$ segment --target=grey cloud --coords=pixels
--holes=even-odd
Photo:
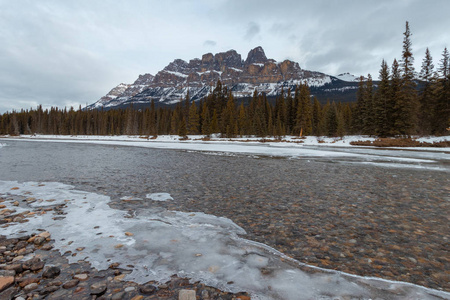
[[[251,41],[254,37],[260,33],[260,27],[257,23],[253,22],[249,22],[251,23],[248,23],[246,33],[245,32],[244,38],[249,41]]]
[[[204,46],[213,47],[217,45],[217,42],[212,40],[206,40],[203,44]]]

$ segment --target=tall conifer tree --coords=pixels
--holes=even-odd
[[[411,45],[412,45],[411,38],[411,34],[408,21],[406,24],[406,28],[404,34],[403,47],[401,65],[401,76],[402,76],[400,97],[397,100],[395,110],[396,115],[395,122],[395,127],[399,134],[409,136],[414,133],[415,133],[417,121],[418,105],[417,95],[415,87],[416,87],[415,79],[414,62]]]

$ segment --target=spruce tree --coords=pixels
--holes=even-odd
[[[190,106],[189,110],[188,129],[188,133],[191,134],[198,134],[199,122],[199,116],[197,110],[197,106],[195,102],[193,101]]]
[[[373,82],[372,78],[369,73],[368,76],[363,94],[364,100],[363,110],[362,115],[363,120],[362,121],[362,133],[369,135],[374,135],[374,107],[373,103],[374,101]]]
[[[338,116],[337,107],[334,101],[333,101],[327,112],[326,123],[327,131],[327,135],[331,137],[339,136],[338,135]]]
[[[408,21],[406,24],[406,29],[404,33],[403,47],[401,65],[401,74],[402,78],[401,83],[400,96],[397,100],[395,110],[396,115],[395,118],[395,127],[399,134],[409,136],[414,133],[415,133],[417,121],[418,105],[416,89],[415,90],[416,84],[414,81],[415,77],[414,65],[413,67],[414,60],[411,47],[411,34]]]
[[[297,114],[297,129],[299,134],[303,136],[304,135],[310,135],[312,131],[312,119],[310,94],[309,89],[307,85],[302,84],[299,88],[299,96]]]
[[[204,102],[202,107],[201,120],[202,118],[201,133],[207,137],[209,137],[211,133],[211,123],[209,109],[207,103],[208,102]]]
[[[439,76],[438,81],[436,84],[436,89],[437,103],[435,105],[433,123],[432,125],[434,134],[446,134],[450,129],[450,56],[447,48],[445,48],[438,69]]]
[[[389,135],[394,136],[400,134],[396,127],[396,120],[398,115],[397,110],[398,105],[397,103],[401,96],[401,76],[400,72],[399,65],[396,59],[394,59],[392,66],[391,78],[390,91],[390,102],[392,106],[392,114],[388,115],[388,127]]]
[[[430,134],[434,108],[436,104],[436,97],[433,89],[433,85],[436,78],[435,77],[434,66],[431,55],[428,48],[426,50],[424,61],[423,59],[420,75],[420,78],[423,82],[423,86],[420,90],[419,99],[420,106],[419,115],[419,127],[422,134]]]
[[[392,111],[393,107],[392,103],[392,99],[390,96],[390,86],[389,71],[387,63],[383,59],[379,73],[380,84],[379,83],[374,102],[374,130],[376,135],[383,137],[388,136],[390,132],[389,121],[392,117]]]
[[[364,133],[364,122],[366,111],[366,105],[365,100],[366,102],[365,91],[366,87],[365,83],[364,78],[363,76],[360,76],[358,86],[357,95],[357,100],[355,110],[354,127],[353,125],[354,129],[357,133]]]
[[[312,112],[312,122],[313,134],[317,136],[321,134],[319,127],[321,116],[321,106],[319,102],[315,96],[314,98]]]

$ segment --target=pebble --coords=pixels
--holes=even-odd
[[[45,278],[53,278],[57,277],[60,273],[61,272],[60,268],[59,268],[55,266],[52,266],[45,269],[42,275]]]
[[[125,294],[127,293],[123,292],[121,292],[114,294],[111,298],[111,300],[120,300],[125,299]]]
[[[12,276],[6,276],[4,277],[0,277],[0,292],[1,292],[9,287],[14,284],[14,277]]]
[[[43,232],[37,235],[38,237],[42,237],[46,239],[50,237],[51,235],[48,231],[44,231],[46,232]]]
[[[23,288],[25,292],[29,292],[38,288],[39,284],[38,286],[38,283],[32,282],[34,283],[31,283],[27,285]]]
[[[43,268],[45,264],[45,262],[41,261],[37,261],[33,263],[32,263],[30,267],[30,270],[33,271],[37,271]]]
[[[90,294],[99,296],[106,292],[107,288],[107,286],[106,282],[99,282],[92,284],[90,287]]]
[[[194,290],[191,290],[183,289],[179,291],[178,300],[196,300],[196,294]]]
[[[77,274],[72,277],[75,279],[79,279],[77,280],[83,281],[88,279],[88,275],[83,273],[84,274]]]
[[[23,255],[18,255],[20,256],[16,256],[12,261],[14,262],[22,260],[24,257]]]
[[[42,245],[46,240],[46,238],[41,236],[37,236],[33,241],[35,245]]]
[[[151,284],[147,284],[140,287],[139,290],[142,294],[150,295],[156,292],[158,289],[157,287]]]
[[[41,295],[47,295],[56,291],[59,289],[59,286],[53,285],[54,286],[49,286],[45,288],[38,293]]]
[[[32,283],[39,283],[39,278],[31,277],[29,278],[23,278],[18,282],[20,287],[24,287]]]
[[[80,281],[81,280],[75,279],[71,279],[73,280],[70,280],[63,284],[63,288],[65,289],[69,289],[74,287],[77,286]]]

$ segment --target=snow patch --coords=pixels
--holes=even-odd
[[[188,76],[188,75],[178,72],[164,70],[164,72],[172,74],[178,77],[187,78]]]
[[[123,196],[125,197],[121,197],[120,200],[127,201],[139,201],[143,200],[142,198],[131,196]]]
[[[359,81],[359,77],[353,75],[349,73],[343,73],[336,76],[335,77],[343,81],[350,82],[354,82]]]
[[[152,194],[148,194],[147,193],[146,198],[154,201],[164,201],[173,200],[173,199],[169,193],[153,193]]]

